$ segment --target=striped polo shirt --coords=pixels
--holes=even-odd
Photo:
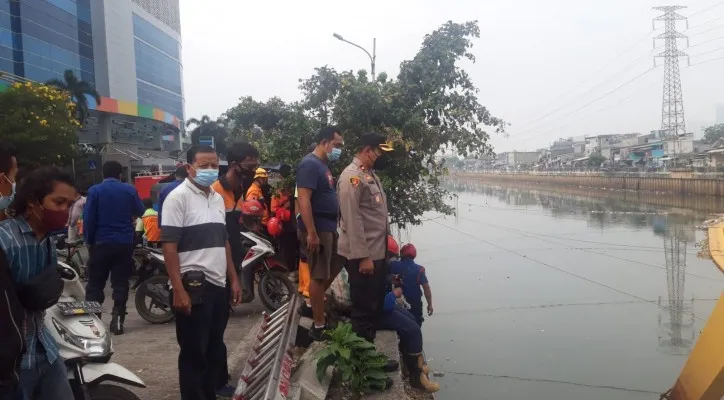
[[[228,237],[225,225],[225,209],[223,197],[211,189],[208,195],[187,179],[172,191],[164,201],[162,213],[161,242],[177,242],[181,274],[190,271],[200,271],[205,273],[207,281],[218,286],[225,287],[226,283],[226,269],[227,263],[225,247]]]

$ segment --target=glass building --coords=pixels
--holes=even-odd
[[[65,70],[73,70],[77,76],[84,80],[95,84],[93,40],[90,0],[0,0],[0,70],[32,80],[42,82],[62,76]]]
[[[70,69],[82,80],[92,83],[102,98],[100,104],[89,98],[90,118],[79,134],[79,141],[98,144],[123,143],[143,148],[168,150],[181,148],[180,132],[183,128],[184,111],[179,0],[0,0],[0,72],[39,82],[62,78],[65,71]]]

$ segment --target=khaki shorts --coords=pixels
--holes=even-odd
[[[336,274],[341,268],[341,257],[337,254],[338,248],[338,233],[334,232],[318,232],[320,243],[320,251],[315,253],[307,254],[308,263],[310,270],[310,278],[316,280],[326,280],[332,278],[331,274],[334,272]],[[298,230],[297,233],[301,248],[307,253],[307,232]]]

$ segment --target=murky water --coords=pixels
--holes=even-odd
[[[423,226],[412,229],[410,235],[418,250],[418,261],[425,266],[433,291],[435,313],[423,326],[426,353],[434,369],[445,372],[438,400],[486,399],[617,400],[658,399],[658,394],[671,387],[724,286],[724,277],[710,260],[697,259],[697,243],[704,235],[694,227],[708,217],[707,212],[653,206],[621,200],[613,196],[584,196],[574,190],[513,188],[453,183],[450,187],[458,196],[459,217],[440,218],[431,214]]]

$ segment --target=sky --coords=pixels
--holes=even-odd
[[[479,20],[482,36],[473,43],[477,63],[461,63],[480,90],[479,101],[495,115],[510,123],[505,135],[490,131],[495,152],[532,150],[546,146],[560,137],[639,132],[644,134],[661,127],[662,90],[664,77],[663,58],[654,62],[653,55],[663,50],[663,39],[653,48],[653,37],[663,31],[663,21],[652,28],[652,19],[661,14],[652,6],[673,5],[688,6],[679,13],[689,17],[689,29],[682,20],[677,28],[691,39],[679,41],[680,49],[690,55],[691,67],[684,57],[680,63],[687,130],[699,137],[703,127],[716,123],[716,106],[724,107],[724,58],[724,0],[684,0],[674,3],[657,0],[446,0],[373,0],[354,2],[321,0],[252,2],[233,0],[181,0],[185,110],[188,119],[206,114],[215,119],[238,102],[239,97],[250,96],[262,101],[276,95],[286,101],[299,100],[298,80],[313,75],[315,67],[327,65],[338,70],[369,69],[369,59],[361,50],[332,38],[335,32],[371,51],[373,38],[377,39],[377,71],[396,77],[401,61],[414,57],[424,36],[447,21]]]

